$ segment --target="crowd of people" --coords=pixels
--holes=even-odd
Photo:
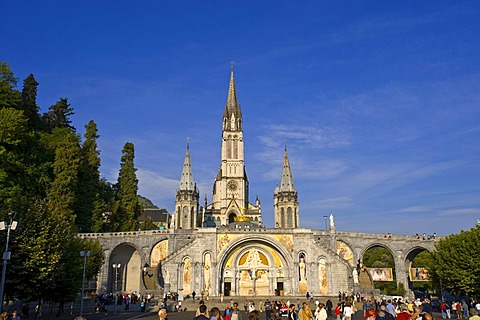
[[[471,301],[471,303],[454,301],[450,303],[444,302],[437,305],[428,299],[414,299],[410,301],[404,301],[400,298],[396,299],[388,299],[384,298],[378,300],[373,297],[363,299],[359,297],[339,295],[339,301],[335,307],[329,298],[325,303],[315,300],[315,307],[311,308],[309,304],[310,300],[293,302],[280,300],[271,301],[267,299],[263,303],[261,299],[257,305],[253,300],[246,300],[243,304],[243,310],[240,310],[238,302],[231,300],[223,310],[218,307],[208,308],[201,300],[193,320],[313,320],[326,320],[330,317],[339,320],[433,320],[433,312],[441,312],[443,319],[459,319],[480,320],[480,302]],[[166,320],[167,310],[163,306],[159,312],[159,320]]]

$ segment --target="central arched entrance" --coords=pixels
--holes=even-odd
[[[220,276],[220,292],[225,296],[267,296],[283,294],[285,287],[290,291],[292,286],[291,282],[292,278],[290,270],[282,252],[274,245],[265,241],[261,241],[253,240],[244,241],[233,246],[226,253],[225,257],[221,263]]]

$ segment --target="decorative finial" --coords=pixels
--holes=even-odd
[[[189,149],[189,145],[190,137],[187,136],[186,139],[187,145],[187,149]]]
[[[235,65],[234,61],[231,61],[230,63],[230,67],[232,73],[234,70],[234,63]]]

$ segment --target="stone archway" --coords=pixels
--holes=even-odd
[[[285,258],[285,252],[275,244],[268,240],[261,238],[255,239],[243,239],[229,246],[229,247],[222,256],[217,266],[217,273],[220,280],[218,291],[225,295],[244,296],[253,296],[257,295],[268,296],[292,292],[293,284],[293,280],[297,280],[292,271],[296,268],[291,266],[289,260]]]
[[[411,249],[406,253],[404,262],[405,270],[408,286],[409,289],[415,291],[423,291],[426,289],[431,289],[431,283],[429,284],[427,283],[431,280],[429,276],[428,270],[426,265],[419,265],[413,266],[413,262],[415,258],[423,253],[431,253],[429,250],[423,247],[418,246]]]
[[[108,266],[110,270],[109,275],[109,292],[125,292],[140,291],[142,287],[141,283],[142,267],[142,260],[140,252],[133,244],[123,243],[114,248],[110,254]]]
[[[373,288],[383,291],[397,291],[397,274],[400,270],[398,268],[396,257],[391,248],[381,243],[372,243],[365,248],[362,253],[361,258],[363,266],[367,268],[368,274],[375,287]],[[367,258],[367,252],[373,254]]]

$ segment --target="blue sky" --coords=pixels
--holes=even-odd
[[[61,97],[67,97],[75,111],[72,122],[83,135],[85,124],[92,118],[99,127],[103,177],[116,182],[122,147],[126,141],[135,143],[140,193],[172,212],[185,154],[186,137],[190,138],[193,174],[203,197],[206,193],[210,202],[214,176],[220,163],[221,117],[227,96],[230,62],[234,61],[238,97],[243,113],[247,173],[250,180],[250,201],[259,195],[265,224],[273,227],[273,192],[280,179],[285,140],[288,148],[295,185],[299,194],[301,227],[324,229],[324,215],[334,214],[337,229],[345,231],[410,234],[421,233],[449,234],[472,228],[480,217],[480,3],[475,1],[81,1],[2,1],[0,60],[7,61],[21,82],[32,72],[40,84],[38,102],[44,112]]]

